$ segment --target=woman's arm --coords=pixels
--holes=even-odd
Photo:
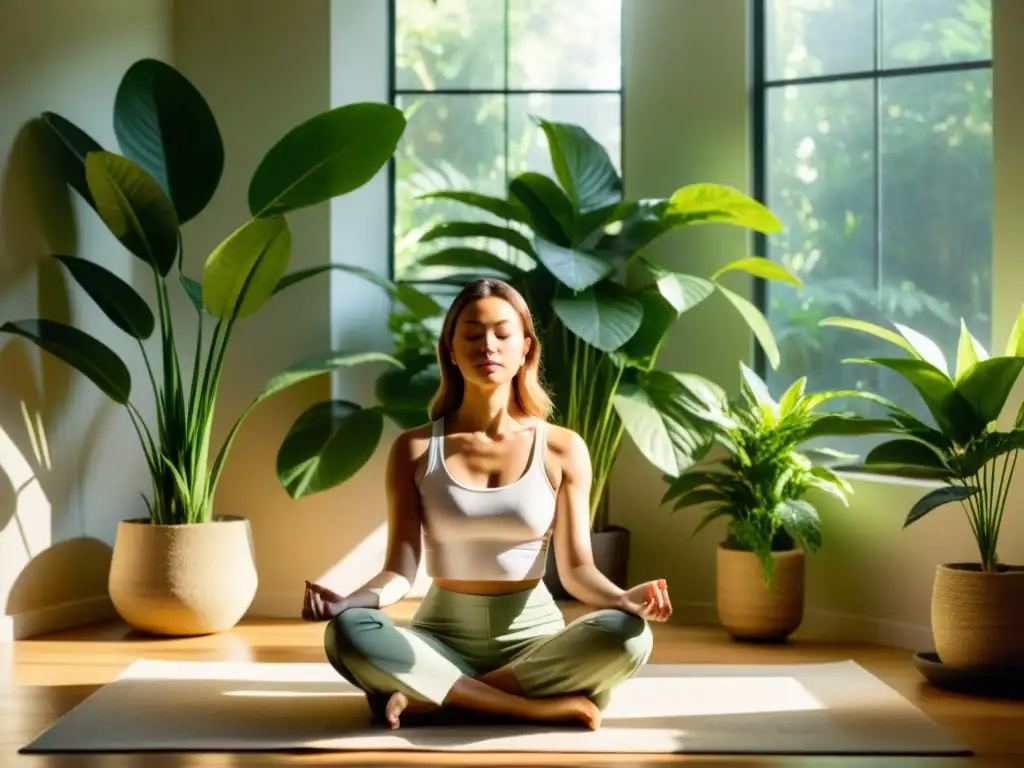
[[[592,467],[588,448],[582,438],[574,431],[564,430],[558,438],[565,443],[561,452],[561,480],[558,486],[554,536],[555,557],[559,579],[568,592],[580,602],[600,608],[620,606],[625,591],[614,584],[597,569],[593,560],[589,511],[592,480]]]
[[[582,438],[572,430],[562,430],[558,438],[565,443],[558,452],[561,456],[561,478],[558,488],[554,539],[556,564],[560,580],[568,592],[580,602],[599,608],[617,608],[653,621],[666,621],[671,616],[672,608],[666,583],[663,579],[639,584],[627,590],[621,589],[600,572],[594,563],[591,542],[590,511],[590,497],[592,482],[592,468],[588,449]]]
[[[331,603],[330,614],[334,615],[353,607],[381,608],[399,601],[409,593],[418,572],[421,554],[421,503],[415,480],[416,463],[417,459],[414,435],[406,431],[396,439],[389,452],[386,471],[386,491],[388,507],[388,541],[386,558],[382,571],[348,596],[326,599]]]

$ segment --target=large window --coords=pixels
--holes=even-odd
[[[901,322],[935,339],[948,360],[955,361],[961,316],[975,337],[988,346],[991,334],[992,180],[992,48],[990,0],[758,0],[755,15],[758,163],[757,193],[781,219],[785,230],[762,241],[762,254],[793,269],[805,282],[805,290],[759,284],[760,301],[780,342],[782,364],[777,372],[765,371],[775,393],[805,373],[809,389],[869,388],[925,415],[918,396],[895,375],[871,365],[841,364],[842,358],[902,354],[892,345],[846,330],[817,327],[820,319],[833,315],[857,317],[890,327]]]
[[[406,113],[409,123],[397,152],[394,173],[394,273],[408,277],[416,259],[446,244],[442,241],[418,242],[423,233],[442,221],[479,219],[486,215],[454,203],[417,200],[419,196],[440,190],[455,189],[505,197],[508,181],[526,170],[551,173],[544,135],[530,117],[581,124],[604,145],[621,171],[621,0],[393,0],[394,45],[393,102]],[[485,246],[493,251],[500,246],[492,242]]]

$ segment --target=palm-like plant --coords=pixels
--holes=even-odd
[[[169,64],[143,59],[129,67],[117,90],[113,114],[115,132],[122,155],[106,150],[72,122],[52,112],[42,116],[52,135],[54,155],[67,179],[122,245],[145,265],[155,287],[156,313],[130,283],[97,263],[71,255],[56,256],[115,326],[138,344],[155,400],[156,424],[152,430],[133,401],[132,377],[122,358],[106,344],[76,327],[46,318],[6,321],[0,330],[23,337],[77,369],[128,412],[146,458],[152,484],[152,498],[143,497],[154,525],[209,522],[216,489],[232,444],[245,418],[263,401],[296,384],[339,368],[374,362],[401,365],[393,357],[375,353],[329,353],[300,360],[267,382],[234,424],[216,455],[211,454],[211,438],[217,397],[231,337],[240,321],[261,309],[276,294],[301,281],[336,268],[368,278],[422,318],[441,312],[437,303],[408,286],[397,286],[370,271],[334,262],[285,274],[292,254],[288,214],[353,191],[369,181],[391,157],[407,123],[400,111],[387,104],[355,103],[324,112],[295,127],[270,148],[254,172],[248,188],[249,217],[206,257],[200,281],[185,275],[181,226],[203,211],[217,190],[224,164],[224,150],[215,117],[199,91]],[[352,475],[371,458],[381,435],[386,406],[363,407],[343,399],[315,404],[297,419],[278,453],[277,474],[288,493],[295,499],[333,487]],[[192,371],[184,372],[175,339],[170,290],[184,290],[195,308],[197,335]],[[143,342],[159,332],[159,366],[154,366]],[[212,337],[204,345],[204,328],[213,324]]]
[[[944,485],[927,493],[915,503],[904,521],[905,528],[945,503],[960,502],[979,549],[981,570],[989,573],[1000,570],[997,548],[1007,497],[1015,469],[1019,449],[1024,445],[1024,402],[1020,405],[1010,430],[1000,430],[997,423],[1024,365],[1024,310],[1023,306],[1004,347],[1004,355],[992,356],[969,331],[963,319],[955,364],[953,371],[935,341],[907,326],[895,324],[896,331],[854,319],[829,317],[821,324],[846,328],[875,336],[898,347],[906,356],[849,359],[845,362],[877,365],[901,375],[918,392],[935,424],[927,424],[904,408],[884,399],[891,423],[885,431],[896,436],[871,450],[862,462],[847,469],[876,473],[917,477],[939,481]]]
[[[728,301],[746,321],[774,367],[778,365],[778,349],[766,319],[751,302],[723,285],[723,277],[736,271],[800,285],[799,281],[782,267],[763,258],[740,258],[706,277],[665,269],[648,258],[648,248],[666,234],[685,227],[717,223],[768,233],[781,231],[781,223],[764,205],[730,187],[710,183],[688,184],[664,199],[625,200],[622,182],[605,148],[579,125],[537,120],[547,139],[554,177],[525,171],[510,182],[506,198],[460,190],[434,193],[423,197],[458,202],[496,217],[497,221],[448,221],[425,233],[420,242],[454,239],[463,242],[423,256],[403,279],[423,285],[465,281],[486,274],[505,278],[521,291],[533,310],[545,349],[543,375],[555,401],[555,421],[579,433],[589,448],[594,471],[590,508],[592,530],[603,530],[605,488],[626,432],[643,455],[662,472],[675,476],[691,465],[705,437],[686,406],[689,395],[677,374],[655,369],[668,331],[686,313],[714,295]],[[441,267],[449,273],[433,281],[429,273]]]
[[[721,389],[704,380],[690,386],[704,406],[694,415],[709,426],[712,447],[725,451],[723,457],[693,466],[677,478],[666,477],[669,487],[661,502],[675,501],[673,510],[699,505],[708,510],[693,532],[694,536],[715,518],[729,517],[725,547],[753,552],[762,564],[766,586],[771,586],[773,571],[772,551],[791,550],[796,543],[809,552],[818,551],[822,542],[820,516],[815,506],[804,497],[814,488],[829,493],[847,504],[851,487],[830,466],[855,457],[827,448],[800,448],[807,442],[824,438],[867,434],[886,428],[889,422],[845,412],[819,410],[829,401],[843,397],[875,397],[869,394],[843,390],[806,393],[806,377],[796,380],[776,402],[761,377],[741,362],[742,383],[740,397],[729,401]]]

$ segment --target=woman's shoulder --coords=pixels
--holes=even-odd
[[[546,423],[546,448],[548,453],[563,462],[577,462],[589,456],[588,449],[585,442],[577,432],[569,428],[551,423]]]
[[[415,463],[425,456],[428,449],[433,430],[433,422],[428,422],[422,425],[405,429],[398,434],[392,445],[392,453],[398,457],[411,463]]]

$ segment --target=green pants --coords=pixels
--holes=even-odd
[[[395,625],[381,610],[352,608],[331,619],[325,631],[325,650],[330,663],[344,678],[370,695],[370,705],[398,690],[415,699],[442,705],[455,681],[462,676],[475,677],[508,665],[526,696],[537,697],[579,693],[588,696],[602,709],[606,707],[613,688],[636,673],[651,654],[653,635],[646,621],[632,614],[614,609],[596,610],[567,624],[549,592],[541,582],[533,589],[497,596],[467,595],[431,587],[407,628]]]

